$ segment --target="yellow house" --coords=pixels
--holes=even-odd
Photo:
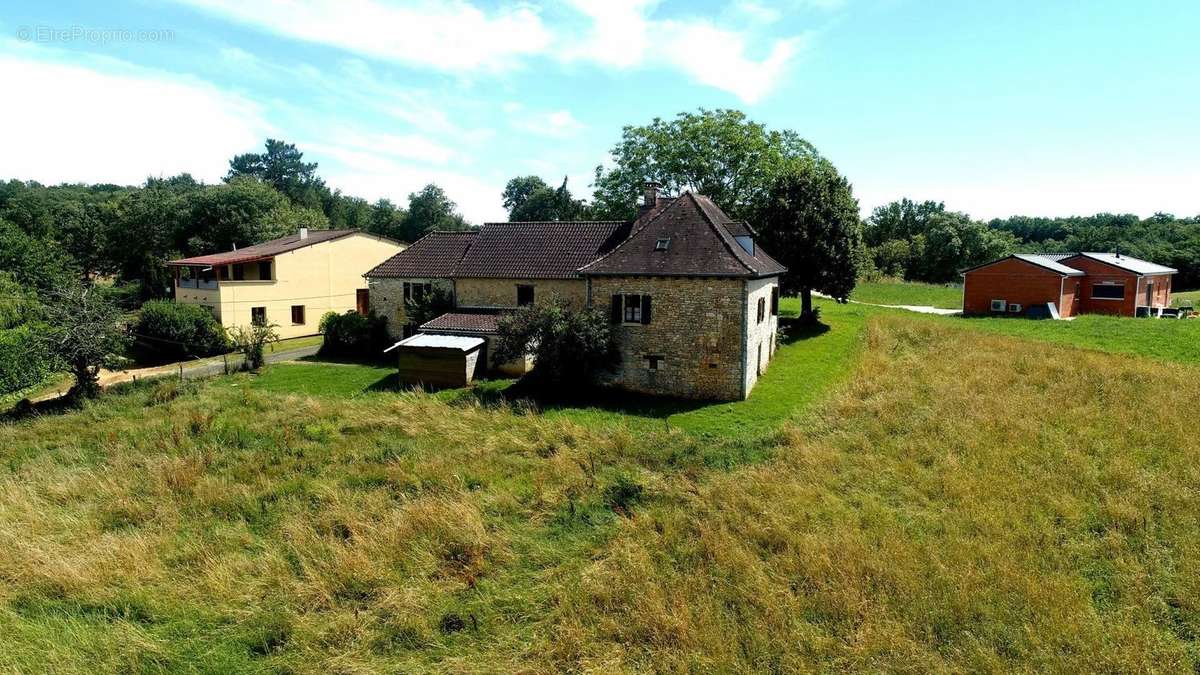
[[[340,313],[354,309],[365,313],[368,307],[367,286],[363,274],[404,249],[403,244],[357,230],[310,230],[302,227],[296,234],[240,249],[167,262],[175,271],[175,302],[205,305],[226,328],[260,323],[275,324],[281,338],[318,334],[320,318],[329,311]]]

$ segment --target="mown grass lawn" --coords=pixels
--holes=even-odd
[[[775,432],[787,420],[801,414],[849,373],[860,347],[866,317],[872,309],[858,305],[844,305],[818,300],[825,326],[783,339],[770,367],[757,384],[748,400],[726,403],[680,400],[616,393],[528,401],[541,414],[551,419],[564,418],[580,424],[625,426],[639,429],[675,427],[707,437],[753,441]],[[229,386],[249,386],[266,391],[324,396],[350,396],[372,392],[397,391],[395,368],[388,366],[313,362],[270,365],[246,385],[239,381]],[[450,403],[477,402],[488,404],[525,398],[513,379],[481,380],[470,388],[446,390],[432,394],[439,399]],[[785,297],[781,304],[781,313],[794,316],[799,310],[799,300]]]
[[[1194,291],[1176,292],[1172,292],[1172,305],[1179,306],[1189,305],[1195,307],[1200,306],[1200,290],[1192,290]]]
[[[859,282],[851,294],[851,300],[863,303],[886,305],[905,305],[928,306],[949,309],[962,309],[962,286],[958,284],[931,284],[898,280],[885,280],[876,282]]]
[[[582,425],[568,415],[533,414],[520,404],[409,393],[342,395],[330,372],[348,366],[298,364],[183,385],[170,381],[128,386],[77,412],[0,424],[0,671],[29,672],[872,672],[1194,672],[1200,662],[1200,525],[1195,517],[1200,481],[1200,439],[1189,411],[1200,398],[1200,367],[1030,342],[949,320],[853,306],[823,308],[829,321],[861,321],[856,355],[832,387],[752,454],[670,426]],[[319,395],[295,393],[288,370],[324,380]],[[370,388],[366,371],[337,377]]]

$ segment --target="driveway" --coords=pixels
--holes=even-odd
[[[954,315],[961,314],[961,309],[950,309],[919,305],[892,305],[858,302],[860,301],[849,300],[849,303],[870,306],[899,309],[925,314],[946,315]],[[830,296],[814,291],[812,295],[827,299],[832,299]]]
[[[204,359],[166,364],[153,367],[116,371],[102,369],[99,375],[99,384],[104,390],[116,384],[147,379],[156,379],[168,377],[179,377],[185,379],[195,379],[235,372],[241,368],[244,360],[242,354],[229,354],[223,357],[212,357]],[[266,353],[264,359],[266,363],[274,363],[297,360],[317,353],[321,345],[310,346]],[[55,398],[65,394],[71,383],[67,382],[61,391],[44,394],[31,400],[35,403]]]

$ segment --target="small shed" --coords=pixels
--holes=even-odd
[[[418,333],[397,343],[385,351],[396,351],[398,356],[398,375],[401,383],[427,385],[442,387],[461,387],[470,384],[486,365],[486,340],[478,337],[422,333]]]

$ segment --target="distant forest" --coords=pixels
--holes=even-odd
[[[137,188],[107,184],[46,186],[14,179],[0,185],[0,286],[38,293],[49,290],[65,277],[113,280],[132,304],[167,295],[170,284],[165,260],[249,245],[294,232],[299,228],[355,228],[410,243],[432,229],[463,229],[471,226],[441,188],[431,184],[409,195],[405,206],[383,199],[372,203],[329,188],[294,145],[269,139],[263,152],[232,157],[228,174],[220,184],[203,184],[187,174],[166,178],[151,178]],[[1116,250],[1180,269],[1174,283],[1177,289],[1200,287],[1200,217],[1181,218],[1160,213],[1144,220],[1132,215],[1103,214],[1066,218],[1014,217],[983,222],[946,209],[943,203],[902,200],[876,209],[863,223],[862,276],[886,276],[933,282],[956,282],[961,268],[1018,251]],[[631,204],[636,194],[621,183],[590,205],[570,194],[565,182],[557,189],[533,175],[512,179],[501,196],[514,219],[549,220],[623,215],[623,193]],[[632,185],[636,176],[621,180]]]

